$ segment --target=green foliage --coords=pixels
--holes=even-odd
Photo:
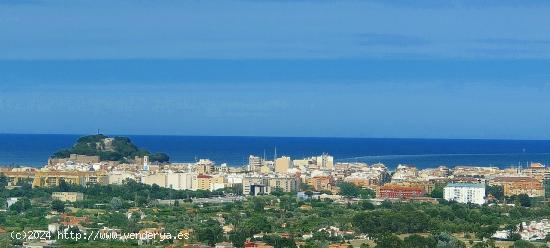
[[[476,237],[480,239],[489,238],[499,229],[499,227],[495,225],[490,225],[486,226],[482,226],[478,229],[476,233]]]
[[[21,213],[25,211],[30,209],[32,207],[31,202],[28,198],[24,197],[26,198],[20,198],[18,201],[11,205],[9,209],[17,213]]]
[[[223,231],[218,222],[214,220],[210,219],[205,222],[201,224],[197,230],[197,234],[199,241],[206,243],[212,246],[219,242],[223,239]]]
[[[295,242],[293,239],[289,239],[283,238],[276,236],[271,236],[271,235],[263,238],[263,242],[264,241],[268,244],[273,246],[275,248],[293,248],[297,247]]]
[[[113,197],[110,202],[109,204],[111,208],[111,209],[116,210],[120,209],[121,207],[122,209],[123,203],[121,199],[117,197]]]
[[[394,233],[403,233],[426,232],[430,226],[429,217],[424,213],[420,211],[415,211],[413,210],[405,212],[398,212],[387,210],[374,210],[376,211],[365,212],[357,214],[353,217],[353,225],[357,227],[361,232],[369,234]]]
[[[435,247],[437,243],[437,242],[434,237],[430,236],[428,237],[424,237],[417,234],[414,234],[409,236],[404,239],[404,247],[415,248],[426,248]]]
[[[244,247],[244,243],[246,242],[246,234],[243,232],[231,232],[229,235],[229,239],[235,247]]]
[[[489,195],[489,194],[496,198],[498,200],[502,201],[504,198],[504,191],[502,186],[494,185],[495,186],[487,185],[486,186],[486,194]]]
[[[430,194],[430,197],[435,198],[443,198],[444,191],[443,187],[439,186],[436,186],[432,191]]]
[[[135,155],[141,157],[146,155],[150,157],[150,161],[163,163],[169,161],[169,156],[164,153],[156,153],[152,154],[145,150],[140,149],[132,143],[130,139],[126,137],[114,137],[111,144],[107,144],[106,140],[107,136],[101,134],[95,135],[85,136],[78,139],[76,144],[72,148],[61,150],[53,154],[53,157],[58,158],[66,158],[70,156],[70,154],[75,154],[93,156],[99,156],[102,161],[120,161],[124,162],[128,160],[134,159]]]
[[[340,189],[340,194],[346,197],[360,197],[364,199],[366,199],[374,197],[375,195],[374,191],[373,191],[369,189],[364,189],[352,183],[346,182],[342,182],[337,185]]]
[[[508,239],[512,241],[516,241],[521,239],[521,235],[519,233],[515,232],[511,234],[510,234],[508,238]]]
[[[63,202],[59,200],[53,200],[51,203],[51,209],[54,211],[60,212],[60,213],[65,211],[65,206],[64,202]]]
[[[0,173],[0,188],[3,188],[1,189],[5,188],[8,184],[8,177],[7,177],[2,173]]]
[[[518,194],[520,195],[515,195],[510,197],[509,200],[510,202],[514,202],[516,205],[524,207],[531,207],[532,205],[531,198],[526,194]]]
[[[405,243],[397,236],[393,234],[387,233],[380,235],[376,238],[376,248],[398,248],[405,247]]]
[[[451,235],[447,233],[439,233],[441,234],[435,236],[436,241],[437,239],[437,243],[436,247],[455,248],[465,248],[466,246],[464,243]]]

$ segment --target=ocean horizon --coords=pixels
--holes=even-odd
[[[433,139],[411,138],[342,138],[320,137],[271,137],[249,136],[195,136],[173,135],[108,135],[129,137],[137,146],[155,152],[166,152],[170,157],[171,162],[193,162],[202,158],[209,158],[218,164],[225,163],[231,166],[240,166],[246,164],[249,155],[265,156],[269,160],[273,159],[276,147],[278,156],[289,156],[293,159],[302,158],[327,153],[333,156],[337,162],[364,162],[370,164],[381,162],[393,170],[398,164],[409,164],[420,168],[435,167],[441,165],[452,167],[460,165],[509,167],[514,166],[528,166],[532,161],[550,165],[550,140],[512,140],[490,139]],[[46,164],[48,157],[58,150],[72,146],[81,135],[73,134],[0,134],[0,166],[27,166],[40,167]]]

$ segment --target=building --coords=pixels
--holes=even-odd
[[[195,173],[167,173],[166,178],[166,187],[169,188],[179,190],[192,190],[193,188],[193,182],[197,180],[197,174]]]
[[[334,157],[324,153],[320,156],[318,156],[314,159],[316,160],[316,164],[320,170],[321,169],[332,170],[334,167]]]
[[[282,156],[284,157],[277,158],[275,161],[275,172],[277,173],[286,174],[291,167],[292,163],[292,161],[290,157]]]
[[[155,184],[161,187],[167,187],[167,174],[165,173],[155,173],[157,174],[152,174],[142,177],[141,182],[148,185],[155,185]]]
[[[9,208],[19,200],[19,198],[15,197],[10,197],[6,199],[6,208]]]
[[[330,176],[316,176],[306,180],[306,184],[307,184],[312,187],[315,191],[329,190],[329,191],[333,189],[334,183],[333,178]]]
[[[53,192],[52,195],[52,199],[57,200],[59,200],[65,202],[65,201],[72,202],[80,201],[84,200],[84,194],[80,192]]]
[[[33,182],[32,187],[49,187],[58,186],[63,181],[66,183],[79,185],[84,186],[91,184],[108,184],[108,176],[100,172],[86,172],[64,171],[41,171],[36,173]]]
[[[510,196],[522,194],[526,194],[530,197],[544,197],[545,195],[543,183],[537,179],[525,176],[518,176],[516,177],[497,177],[489,181],[489,184],[493,186],[502,186],[503,190],[505,196]]]
[[[213,172],[214,168],[214,162],[208,159],[200,159],[195,165],[195,169],[198,174],[210,174]]]
[[[242,179],[243,195],[253,195],[264,194],[268,194],[270,193],[269,182],[269,178],[265,177],[246,177]]]
[[[299,190],[300,189],[299,182],[300,181],[293,177],[276,177],[272,178],[269,178],[269,187],[273,190],[277,188],[284,192],[295,192]]]
[[[479,183],[449,183],[444,189],[444,199],[450,201],[455,201],[461,203],[472,203],[481,205],[485,203],[485,184]]]
[[[91,156],[75,154],[69,154],[71,155],[67,158],[49,158],[48,161],[48,165],[64,164],[68,162],[70,162],[78,164],[90,164],[99,163],[100,161],[100,157],[98,156]]]
[[[393,185],[397,185],[406,187],[410,187],[421,188],[426,194],[430,194],[432,192],[436,185],[436,183],[432,181],[399,181],[401,182],[391,183]],[[444,186],[444,183],[443,185],[440,186]]]
[[[212,190],[213,182],[213,177],[208,175],[207,175],[202,174],[197,176],[197,190]]]
[[[211,190],[216,190],[225,188],[227,185],[227,180],[225,176],[221,175],[214,175],[213,177],[212,175]]]
[[[418,179],[418,172],[416,167],[408,165],[399,164],[396,169],[391,179],[392,182],[397,182],[410,180],[414,180]]]
[[[262,165],[262,160],[261,158],[256,156],[250,155],[249,157],[249,161],[247,170],[249,171],[258,172],[260,169]]]
[[[114,172],[109,172],[107,176],[108,178],[108,184],[119,184],[117,185],[123,184],[124,181],[130,179],[135,179],[134,175],[132,173],[124,171],[112,171]]]
[[[156,184],[160,187],[169,188],[179,190],[192,190],[197,189],[197,174],[188,172],[184,173],[179,173],[168,172],[166,173],[159,173],[147,175],[142,177],[141,180],[142,183],[150,185]]]
[[[419,197],[425,195],[425,192],[423,188],[419,187],[411,187],[391,184],[387,184],[383,186],[382,185],[379,189],[378,196],[380,198],[390,198],[409,199],[415,197]]]

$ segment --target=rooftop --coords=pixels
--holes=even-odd
[[[485,184],[479,183],[450,183],[445,187],[461,187],[478,188],[485,188]]]

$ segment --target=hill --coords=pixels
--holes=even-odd
[[[115,161],[126,162],[133,159],[136,156],[149,156],[151,162],[168,162],[169,158],[167,154],[163,153],[155,153],[153,154],[146,150],[140,149],[135,145],[131,141],[128,137],[108,137],[102,134],[92,135],[79,138],[72,148],[60,150],[53,154],[53,158],[68,158],[72,154],[87,155],[91,156],[95,155],[99,156],[102,161]]]

